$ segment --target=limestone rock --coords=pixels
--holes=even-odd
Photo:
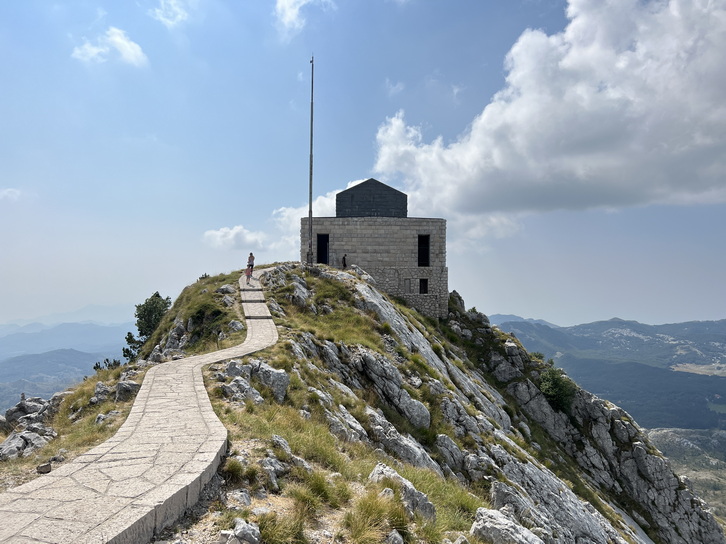
[[[444,475],[438,464],[434,461],[420,444],[410,436],[401,435],[394,426],[383,417],[367,406],[366,413],[369,419],[370,437],[373,441],[380,443],[383,448],[394,455],[402,461],[407,462],[415,466],[428,468],[440,475]]]
[[[243,376],[237,376],[228,384],[224,384],[220,387],[224,396],[238,402],[246,402],[244,401],[249,400],[256,404],[262,404],[264,400],[260,393],[253,387],[249,383]]]
[[[279,404],[284,401],[290,381],[290,378],[284,370],[276,369],[262,361],[256,360],[252,365],[251,376],[267,387],[269,387],[272,392],[274,398]]]
[[[228,325],[229,329],[233,331],[233,332],[237,332],[246,329],[245,325],[241,322],[237,320],[231,320]]]
[[[233,295],[237,293],[237,288],[233,285],[230,284],[226,284],[222,286],[218,288],[217,288],[215,292],[218,293],[226,295]]]
[[[36,450],[41,448],[47,444],[49,440],[35,432],[25,430],[18,432],[12,432],[0,445],[0,461],[21,457],[26,457]]]
[[[112,393],[112,389],[104,383],[99,381],[96,385],[94,390],[94,394],[89,400],[89,404],[93,405],[98,404],[105,402]]]
[[[134,398],[141,386],[137,383],[132,381],[119,381],[116,386],[116,391],[115,402],[121,402]]]
[[[47,401],[39,397],[31,397],[27,398],[21,397],[21,400],[17,404],[6,411],[5,416],[7,423],[11,425],[15,423],[22,417],[31,414],[42,412],[47,408]]]
[[[498,544],[545,544],[542,540],[529,530],[516,523],[497,510],[492,510],[484,508],[479,508],[476,513],[475,521],[470,530],[470,534],[479,538],[487,542],[494,542]]]
[[[234,535],[241,544],[261,544],[262,541],[259,528],[256,524],[248,522],[241,518],[235,518],[235,526],[233,530]]]
[[[412,519],[415,514],[419,514],[430,521],[435,521],[436,517],[436,511],[434,506],[425,494],[417,490],[410,481],[402,477],[393,469],[382,463],[378,463],[367,479],[372,482],[378,482],[384,479],[388,479],[396,482],[400,485],[402,502],[408,514]]]

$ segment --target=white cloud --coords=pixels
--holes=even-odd
[[[153,18],[160,22],[169,29],[172,29],[185,21],[189,18],[188,3],[183,0],[159,0],[159,7],[149,10],[149,15]]]
[[[232,227],[223,227],[219,229],[206,231],[203,236],[205,242],[213,248],[229,250],[230,249],[260,249],[264,247],[267,236],[262,232],[250,231],[239,225]]]
[[[115,27],[109,27],[105,34],[98,37],[94,44],[86,40],[82,46],[75,47],[71,56],[83,62],[93,62],[102,63],[108,60],[114,51],[120,56],[121,61],[136,66],[143,66],[147,64],[148,60],[141,47],[129,38],[124,31]]]
[[[548,35],[538,30],[526,30],[506,55],[507,83],[456,141],[446,142],[440,137],[427,142],[420,127],[406,124],[403,111],[387,119],[379,128],[376,171],[386,178],[403,180],[414,208],[477,225],[471,232],[492,227],[490,213],[516,214],[561,209],[614,208],[657,203],[682,204],[726,201],[726,53],[726,5],[725,1],[678,0],[662,1],[622,0],[570,0],[567,13],[571,21],[562,33]]]
[[[17,189],[13,188],[0,188],[0,201],[5,200],[12,201],[16,201],[20,199],[21,195],[21,191]]]
[[[335,5],[332,0],[276,0],[274,13],[278,27],[283,38],[289,39],[299,32],[304,28],[306,21],[301,12],[304,7],[308,5],[318,5],[324,8],[330,8],[334,9]]]
[[[394,83],[387,77],[385,81],[385,86],[389,97],[391,97],[401,93],[405,87],[402,82],[398,82]]]

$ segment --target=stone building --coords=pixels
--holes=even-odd
[[[407,195],[374,179],[370,179],[339,193],[336,198],[336,217],[313,217],[312,249],[315,262],[342,268],[342,257],[347,254],[347,265],[358,265],[375,279],[377,287],[392,295],[399,296],[422,313],[434,317],[446,317],[448,313],[448,270],[446,264],[446,220],[431,218],[408,218]],[[301,262],[306,260],[309,231],[308,217],[301,219]]]

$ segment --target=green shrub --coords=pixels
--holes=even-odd
[[[568,412],[577,389],[576,384],[560,369],[552,367],[544,371],[541,376],[540,389],[552,406],[564,412]]]

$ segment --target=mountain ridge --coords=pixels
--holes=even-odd
[[[447,320],[430,320],[380,293],[361,270],[345,272],[322,266],[307,267],[291,262],[258,271],[281,339],[275,347],[209,369],[207,385],[217,413],[230,430],[231,450],[226,474],[239,473],[243,488],[226,487],[220,500],[231,513],[264,530],[268,515],[234,510],[232,497],[245,493],[273,505],[295,500],[309,471],[331,480],[333,471],[346,473],[352,487],[374,497],[385,491],[372,480],[376,472],[396,481],[402,473],[427,476],[388,485],[390,500],[409,503],[410,516],[385,529],[378,541],[422,541],[432,544],[467,535],[475,542],[497,542],[567,544],[573,542],[723,544],[723,532],[686,480],[676,475],[636,422],[622,409],[579,388],[550,364],[525,350],[517,339],[492,327],[483,313],[465,310],[464,300],[452,292]],[[152,364],[180,356],[205,322],[217,339],[229,334],[231,325],[205,318],[217,312],[211,303],[204,305],[202,316],[190,293],[180,297],[165,318],[165,328],[145,350]],[[333,533],[319,535],[305,521],[299,526],[304,542],[330,542],[330,534],[353,535],[345,521],[355,514],[360,498],[341,505],[347,512]],[[442,514],[448,508],[443,496],[436,496],[435,481],[462,487],[469,498],[454,520]],[[405,494],[416,492],[416,504],[426,505],[427,518],[417,517]],[[367,468],[350,471],[344,467],[361,459]],[[281,508],[274,517],[284,519],[286,510]],[[315,446],[329,444],[325,455]],[[280,444],[287,444],[290,452],[279,452]],[[283,373],[284,382],[269,381]],[[221,293],[213,303],[223,305]]]

